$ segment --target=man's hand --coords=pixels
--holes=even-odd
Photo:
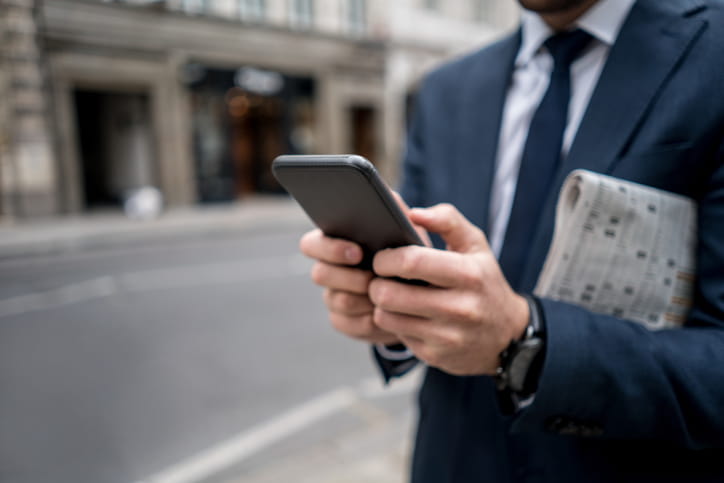
[[[369,285],[369,293],[374,306],[374,323],[382,330],[395,334],[420,359],[435,367],[457,375],[494,374],[499,362],[499,355],[509,344],[512,339],[520,337],[525,329],[529,316],[528,302],[511,289],[504,277],[483,233],[451,205],[443,204],[427,209],[413,209],[408,213],[412,222],[430,231],[440,234],[448,245],[448,251],[413,246],[387,250],[378,253],[374,259],[374,272],[381,277],[395,277],[424,280],[433,285],[428,287],[409,285],[382,278],[374,278]]]
[[[375,274],[369,271],[352,268],[362,261],[363,255],[362,249],[356,244],[349,241],[327,237],[318,228],[305,234],[300,241],[300,249],[307,256],[317,260],[312,269],[311,276],[313,281],[324,288],[324,301],[329,311],[331,323],[337,330],[350,337],[374,344],[396,344],[400,342],[399,337],[380,328],[373,321],[374,307],[368,295],[368,287]],[[403,212],[409,215],[410,209],[398,193],[393,191],[392,195]],[[423,242],[430,246],[430,240],[425,230],[415,224],[415,228]]]
[[[393,344],[399,342],[399,338],[375,325],[373,321],[374,307],[368,296],[368,286],[374,275],[369,271],[353,268],[362,261],[363,255],[362,250],[357,244],[344,240],[327,237],[317,228],[305,234],[300,241],[300,249],[306,255],[317,260],[312,269],[311,276],[315,283],[324,287],[324,301],[329,311],[331,323],[337,330],[350,337],[371,343],[382,344]]]

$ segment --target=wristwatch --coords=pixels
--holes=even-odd
[[[495,379],[498,390],[516,395],[514,399],[519,400],[525,399],[534,394],[537,389],[538,379],[542,365],[545,345],[545,333],[542,315],[537,301],[531,296],[524,296],[529,304],[530,312],[529,322],[521,338],[511,341],[510,345],[500,354],[500,365],[496,372]]]

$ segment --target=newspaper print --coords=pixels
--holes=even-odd
[[[592,311],[638,322],[651,329],[677,327],[684,323],[692,303],[695,276],[696,206],[693,200],[679,195],[639,184],[583,170],[576,170],[569,175],[562,187],[557,206],[555,230],[552,243],[534,293],[538,296],[576,304]]]

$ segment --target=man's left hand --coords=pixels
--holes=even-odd
[[[401,283],[387,278],[375,278],[369,286],[370,297],[375,305],[374,321],[381,329],[398,335],[401,341],[420,359],[433,366],[455,375],[493,375],[499,364],[499,356],[512,340],[521,337],[529,318],[529,309],[527,301],[511,289],[502,272],[484,234],[451,205],[443,204],[426,209],[412,209],[408,215],[413,223],[441,235],[447,244],[448,251],[425,247],[411,246],[381,251],[374,257],[374,271],[380,277],[398,277],[429,282],[431,286],[421,286]]]

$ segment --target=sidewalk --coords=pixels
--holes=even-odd
[[[75,251],[92,248],[107,247],[120,244],[181,236],[199,236],[217,233],[242,230],[258,227],[271,227],[281,224],[297,224],[301,227],[309,224],[305,214],[292,199],[281,196],[259,196],[231,204],[198,206],[170,209],[154,220],[143,221],[128,219],[122,212],[61,216],[42,220],[0,223],[0,259]]]
[[[138,483],[369,483],[404,483],[408,478],[415,415],[414,396],[425,372],[419,367],[405,377],[385,386],[378,377],[372,377],[352,386],[341,387],[302,404],[259,425],[188,458]]]

